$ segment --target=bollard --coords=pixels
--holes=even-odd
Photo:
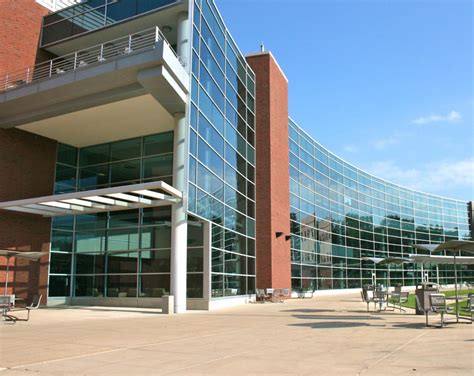
[[[172,295],[164,295],[162,298],[162,313],[165,314],[174,314],[174,296]]]

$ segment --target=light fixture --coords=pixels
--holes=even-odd
[[[276,232],[276,236],[277,238],[282,236],[284,233],[282,232]]]
[[[166,25],[162,27],[163,34],[164,33],[168,33],[172,31],[172,27],[168,25]]]
[[[285,235],[285,240],[287,241],[291,239],[292,235],[291,234],[289,235]]]

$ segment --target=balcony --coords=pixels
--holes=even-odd
[[[155,26],[173,28],[173,23],[176,19],[179,12],[187,11],[187,5],[181,0],[69,0],[68,3],[75,2],[76,4],[65,8],[44,17],[43,22],[40,46],[45,49],[57,55],[68,53],[74,50],[80,49],[87,45],[96,44],[118,36]],[[173,45],[175,33],[168,33],[167,38]]]
[[[0,77],[0,128],[16,127],[70,144],[82,146],[86,144],[112,141],[113,137],[122,138],[148,134],[158,131],[156,118],[163,126],[162,132],[172,128],[172,115],[178,112],[185,112],[189,87],[189,76],[185,68],[186,63],[179,58],[158,27],[131,34],[62,56]],[[135,117],[134,126],[121,120]],[[101,127],[91,124],[91,119],[100,119]],[[89,126],[91,135],[86,135],[85,128]]]

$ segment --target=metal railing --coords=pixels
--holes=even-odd
[[[83,0],[39,0],[37,2],[51,10],[54,11],[60,10],[69,6],[78,4],[83,2]]]
[[[0,93],[34,83],[69,72],[99,64],[109,61],[112,59],[136,53],[154,49],[157,42],[162,40],[168,45],[182,65],[187,65],[184,61],[180,59],[158,27],[154,27],[143,31],[132,34],[62,56],[53,59],[48,61],[24,68],[20,70],[8,73],[4,77],[0,77]]]

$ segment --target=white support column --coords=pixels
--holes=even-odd
[[[179,58],[182,63],[185,63],[185,68],[189,73],[190,57],[190,33],[190,28],[189,17],[188,12],[181,12],[178,16],[177,39],[177,53]]]
[[[183,194],[183,200],[172,205],[171,226],[171,293],[174,297],[174,313],[181,313],[186,311],[186,291],[187,269],[187,221],[185,209],[185,198]],[[181,192],[185,192],[186,186],[185,176],[186,134],[185,113],[175,113],[173,165],[173,186]]]

